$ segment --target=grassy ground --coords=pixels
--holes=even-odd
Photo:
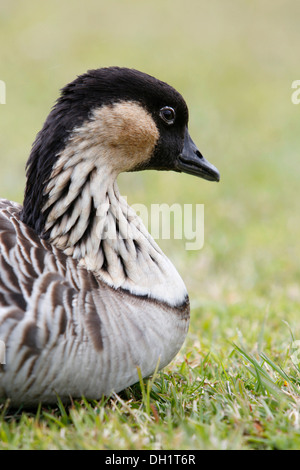
[[[0,448],[43,449],[300,449],[300,371],[296,360],[291,360],[292,353],[297,353],[292,341],[300,339],[299,307],[300,295],[299,243],[300,221],[298,208],[300,107],[291,103],[291,83],[300,77],[298,54],[300,5],[296,0],[240,1],[236,0],[203,2],[198,0],[111,1],[61,2],[55,0],[45,5],[37,0],[0,2],[0,77],[7,85],[7,105],[0,105],[0,178],[1,196],[21,202],[24,184],[24,166],[32,142],[54,100],[60,87],[86,69],[106,65],[125,65],[143,70],[169,82],[182,92],[190,107],[190,130],[201,151],[221,171],[221,182],[217,185],[184,175],[155,173],[121,175],[120,187],[131,203],[205,203],[205,244],[201,251],[185,251],[185,240],[160,241],[160,245],[174,262],[185,281],[191,297],[191,326],[185,346],[172,364],[150,381],[137,385],[110,399],[99,403],[78,402],[66,410],[60,404],[55,408],[41,407],[30,412],[1,407]]]

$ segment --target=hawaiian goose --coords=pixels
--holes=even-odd
[[[203,158],[188,134],[188,108],[181,95],[167,84],[133,69],[113,67],[89,71],[65,87],[36,138],[27,165],[27,181],[23,207],[7,200],[0,200],[0,340],[5,346],[5,359],[0,366],[0,399],[10,398],[12,404],[34,405],[40,402],[55,403],[58,395],[63,401],[83,396],[91,400],[123,389],[138,381],[137,366],[144,377],[153,373],[159,360],[159,368],[166,366],[178,352],[186,336],[189,320],[189,301],[185,285],[172,264],[153,240],[135,213],[119,194],[116,179],[120,172],[150,169],[186,172],[213,181],[219,181],[218,170]]]

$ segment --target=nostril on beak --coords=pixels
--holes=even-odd
[[[200,159],[201,159],[205,158],[203,156],[198,149],[197,149],[195,153]]]

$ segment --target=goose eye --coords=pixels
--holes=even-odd
[[[165,122],[170,125],[174,123],[175,119],[175,112],[173,108],[168,106],[164,107],[160,110],[160,116],[164,122],[165,120]]]

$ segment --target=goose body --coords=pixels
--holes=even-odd
[[[170,86],[146,74],[130,69],[111,67],[87,72],[65,87],[37,137],[27,164],[27,182],[23,206],[6,200],[0,200],[0,339],[5,346],[5,363],[0,365],[0,399],[10,399],[13,404],[35,405],[40,402],[55,403],[58,395],[63,401],[82,396],[93,399],[124,389],[138,380],[138,367],[144,377],[150,375],[158,364],[161,369],[168,364],[180,349],[188,331],[189,317],[189,299],[184,283],[171,262],[160,249],[135,213],[120,195],[116,181],[119,172],[151,169],[183,171],[211,180],[219,180],[218,171],[203,158],[188,134],[188,113],[186,104],[180,94]]]

